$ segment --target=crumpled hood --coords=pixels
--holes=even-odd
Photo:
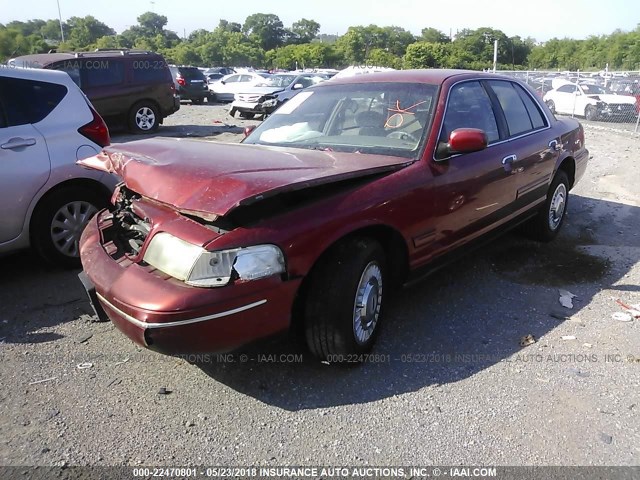
[[[122,177],[127,187],[143,196],[173,207],[180,211],[210,219],[225,215],[238,206],[249,204],[277,194],[343,180],[382,173],[399,169],[413,162],[408,158],[377,155],[347,153],[239,144],[231,144],[181,139],[157,138],[106,147],[99,155],[77,162],[81,165],[118,174]]]
[[[285,89],[282,87],[247,87],[241,90],[236,94],[241,95],[261,95],[272,94],[277,93]]]
[[[591,94],[587,97],[598,97],[602,101],[609,104],[631,104],[631,105],[635,104],[635,98],[631,96],[610,94]]]

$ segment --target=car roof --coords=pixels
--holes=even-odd
[[[506,78],[512,80],[514,79],[510,77],[506,77],[490,73],[486,73],[468,70],[440,69],[423,69],[419,70],[392,70],[388,71],[362,74],[339,78],[334,77],[327,82],[323,82],[319,85],[329,85],[359,83],[380,82],[412,82],[436,84],[441,84],[447,79],[456,76],[472,78]]]
[[[0,76],[31,80],[42,81],[67,85],[75,85],[72,80],[66,72],[54,70],[46,70],[35,68],[7,67],[0,67]]]
[[[26,64],[33,68],[44,67],[52,63],[63,60],[68,60],[86,58],[107,58],[116,57],[139,56],[160,57],[160,53],[140,50],[101,50],[89,52],[66,52],[46,53],[25,55],[13,58],[6,63],[17,66],[21,63]]]

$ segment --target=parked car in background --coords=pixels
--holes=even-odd
[[[310,350],[321,359],[333,362],[358,361],[375,343],[390,290],[435,269],[495,233],[519,225],[534,238],[545,241],[553,239],[563,227],[569,192],[584,174],[589,156],[580,123],[572,118],[556,119],[530,88],[517,80],[489,73],[431,69],[375,73],[325,81],[300,93],[260,124],[240,145],[160,138],[109,147],[83,164],[122,175],[124,182],[114,196],[114,210],[100,212],[85,230],[80,244],[86,287],[101,318],[107,318],[139,345],[164,353],[223,352],[290,328],[304,333]]]
[[[243,73],[235,73],[224,77],[218,81],[209,84],[210,97],[210,101],[229,102],[233,101],[236,93],[239,93],[248,86],[252,86],[263,81],[271,75],[265,74],[260,74],[253,72],[245,72]]]
[[[229,112],[232,117],[239,111],[241,117],[250,119],[258,115],[264,115],[273,112],[279,105],[288,100],[304,88],[308,87],[327,79],[318,75],[306,74],[300,75],[288,73],[278,73],[266,79],[262,82],[247,87],[239,93],[236,93]]]
[[[67,266],[79,266],[79,253],[78,244],[82,230],[91,217],[100,209],[108,205],[109,199],[117,180],[115,176],[76,165],[76,161],[96,154],[111,141],[107,126],[77,86],[65,72],[5,67],[0,70],[0,255],[31,246],[49,263]]]
[[[179,109],[180,105],[169,69],[162,55],[153,52],[134,50],[104,50],[92,52],[34,54],[18,57],[7,62],[9,66],[51,69],[65,71],[88,97],[97,111],[109,124],[125,124],[133,133],[144,133],[156,130],[165,118]]]
[[[224,74],[220,73],[205,73],[205,77],[207,78],[207,84],[209,84],[214,83],[214,82],[219,80],[224,77]]]
[[[202,104],[205,99],[209,97],[208,83],[205,75],[201,70],[196,67],[188,66],[169,66],[176,90],[181,100],[189,100],[194,104]]]
[[[633,96],[617,95],[604,87],[595,84],[579,83],[571,83],[567,82],[558,86],[544,95],[544,101],[553,113],[582,116],[589,120],[610,120],[631,121],[636,118],[636,100]]]
[[[611,83],[610,87],[611,91],[617,94],[622,95],[633,96],[636,100],[635,106],[636,108],[636,113],[640,113],[640,78],[636,77],[631,77],[627,78],[619,79],[614,79]]]
[[[302,90],[327,80],[331,78],[334,75],[316,74],[303,74],[295,79],[291,84],[281,91],[266,95],[260,101],[258,109],[268,115],[269,115],[282,105],[298,94]]]
[[[232,74],[237,72],[232,68],[230,67],[212,67],[205,70],[205,75],[212,74],[220,74],[223,76]]]
[[[283,103],[293,97],[303,89],[328,79],[328,77],[314,74],[277,74],[252,87],[248,87],[241,92],[236,94],[230,108],[230,115],[234,116],[236,112],[239,112],[241,117],[250,119],[258,115],[270,114]]]

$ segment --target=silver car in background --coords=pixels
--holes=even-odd
[[[69,267],[79,265],[78,240],[87,222],[97,211],[107,205],[112,191],[118,181],[116,177],[78,166],[75,161],[95,155],[110,142],[107,126],[82,92],[65,72],[0,66],[0,255],[31,246],[49,263]]]

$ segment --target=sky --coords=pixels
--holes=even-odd
[[[58,18],[57,1],[64,21],[70,17],[92,15],[119,32],[137,23],[136,17],[149,10],[168,17],[168,28],[182,36],[200,28],[213,30],[221,19],[241,23],[252,13],[272,13],[278,15],[286,27],[302,18],[316,20],[321,26],[321,33],[343,35],[349,26],[376,24],[380,26],[400,26],[417,35],[424,27],[433,27],[447,34],[458,30],[488,27],[500,30],[508,36],[531,37],[541,42],[555,37],[562,38],[584,39],[591,35],[611,34],[616,29],[627,31],[634,30],[640,23],[640,0],[496,0],[411,1],[407,0],[291,0],[181,0],[143,0],[139,1],[123,0],[96,1],[76,0],[0,0],[0,24],[15,20]]]

